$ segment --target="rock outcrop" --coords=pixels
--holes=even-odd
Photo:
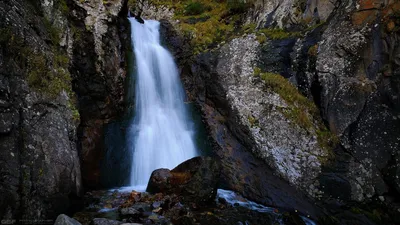
[[[398,153],[400,145],[399,139],[400,121],[398,117],[400,102],[398,97],[399,93],[398,65],[396,60],[399,47],[395,42],[399,35],[397,32],[388,30],[388,24],[394,23],[396,10],[400,7],[400,3],[377,1],[366,2],[362,1],[359,5],[340,6],[340,10],[347,13],[337,14],[330,22],[322,37],[318,50],[316,69],[317,78],[321,88],[320,98],[323,115],[332,131],[341,137],[341,143],[345,151],[350,153],[353,158],[348,164],[348,171],[342,175],[347,179],[351,187],[351,200],[362,201],[376,195],[383,195],[388,192],[388,185],[395,189],[397,188],[391,180],[395,177],[386,176],[385,172]],[[347,20],[349,15],[353,20]]]
[[[212,11],[207,12],[210,17],[195,16],[192,20],[176,5],[173,17],[167,9],[168,5],[152,4],[146,1],[144,9],[147,16],[154,17],[153,9],[159,12],[158,17],[166,19],[161,28],[170,35],[164,40],[177,57],[189,100],[197,102],[215,145],[214,151],[221,159],[223,184],[252,199],[269,204],[285,204],[290,207],[297,205],[275,197],[277,192],[273,187],[266,191],[263,186],[265,182],[254,179],[257,173],[252,171],[252,163],[258,166],[264,162],[263,170],[279,176],[302,191],[314,200],[331,201],[341,205],[352,201],[372,203],[379,199],[395,213],[398,208],[398,190],[399,108],[399,86],[397,58],[398,20],[399,3],[395,1],[256,1],[233,9],[245,11],[240,20],[230,17],[232,9],[221,17],[214,16]],[[209,38],[202,30],[213,18],[225,23],[218,28],[221,36],[233,23],[233,32],[205,46],[200,37]],[[201,53],[185,49],[195,49],[200,44]],[[291,196],[301,196],[294,191],[286,191]],[[251,25],[258,28],[252,32]]]
[[[51,219],[56,217],[59,213],[67,211],[74,199],[82,194],[82,186],[79,160],[76,145],[77,140],[76,129],[79,116],[74,105],[74,97],[70,81],[68,52],[72,47],[69,42],[71,34],[69,29],[59,30],[65,27],[66,18],[62,13],[64,5],[28,1],[15,0],[0,2],[1,47],[0,58],[1,104],[0,171],[0,219],[14,220],[23,219],[30,221],[37,219]]]
[[[110,3],[103,1],[56,0],[35,1],[14,0],[0,2],[0,80],[1,104],[0,119],[1,123],[0,152],[0,219],[33,221],[39,219],[53,220],[58,214],[77,209],[76,200],[80,198],[83,190],[79,154],[84,164],[82,168],[86,184],[93,183],[96,187],[100,168],[99,163],[103,142],[102,130],[104,124],[123,109],[123,85],[125,74],[122,50],[124,45],[119,39],[120,29],[119,13],[123,10],[123,1],[114,1]]]
[[[100,178],[101,174],[101,161],[106,153],[105,138],[105,126],[117,116],[123,112],[124,108],[124,86],[126,71],[125,52],[130,45],[129,32],[129,25],[124,17],[128,13],[123,7],[123,0],[108,2],[92,0],[91,1],[75,1],[71,4],[70,15],[71,24],[74,28],[74,35],[75,41],[73,46],[71,71],[74,79],[74,90],[78,96],[78,106],[81,117],[81,122],[78,129],[79,143],[78,147],[80,151],[83,183],[88,187],[97,188],[101,186]]]

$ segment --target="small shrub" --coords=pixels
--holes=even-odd
[[[208,6],[200,2],[196,1],[197,2],[191,2],[185,7],[185,11],[184,14],[187,15],[199,15],[207,11],[211,10],[212,9]]]
[[[316,45],[311,46],[308,51],[308,55],[311,56],[315,56],[313,57],[317,56],[318,52],[318,44],[314,44]]]
[[[228,8],[231,14],[237,13],[238,14],[247,12],[252,5],[252,2],[248,0],[228,0],[227,5]]]
[[[298,37],[301,35],[300,32],[288,32],[282,29],[277,29],[263,28],[265,29],[261,29],[257,32],[259,36],[260,35],[263,34],[273,40],[278,40],[291,38]]]
[[[261,44],[265,43],[267,41],[267,37],[263,34],[259,34],[261,35],[257,35],[257,41]]]
[[[252,116],[250,116],[252,115],[248,116],[248,120],[252,128],[253,127],[260,125],[259,124],[258,120]]]
[[[69,13],[69,7],[67,5],[66,0],[55,0],[54,3],[54,4],[56,7],[57,8],[65,15]]]
[[[43,21],[43,23],[47,31],[48,31],[49,37],[53,45],[55,45],[59,44],[61,39],[60,37],[60,33],[61,33],[59,29],[54,26],[53,25],[47,18],[44,18]]]

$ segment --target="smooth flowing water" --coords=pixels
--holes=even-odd
[[[133,159],[131,173],[131,185],[136,187],[140,190],[145,188],[153,170],[160,168],[167,168],[171,169],[186,160],[196,156],[197,152],[193,139],[194,135],[193,122],[188,118],[186,106],[184,102],[184,92],[181,83],[176,65],[172,56],[165,48],[160,45],[159,22],[151,20],[145,20],[144,24],[139,23],[133,18],[129,18],[131,25],[132,34],[131,37],[134,50],[137,70],[136,73],[135,96],[135,117],[130,126],[128,134],[128,146],[133,153]]]
[[[275,208],[269,207],[256,203],[245,198],[230,190],[218,189],[217,194],[217,200],[218,202],[218,198],[224,198],[229,204],[234,205],[239,205],[243,207],[249,208],[249,209],[264,213],[268,213],[271,215],[275,215],[277,224],[282,225],[284,225],[284,223],[281,218],[282,218],[281,213]],[[304,221],[306,225],[317,225],[315,222],[308,218],[303,216],[300,216],[303,221]]]

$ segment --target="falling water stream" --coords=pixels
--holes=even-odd
[[[143,190],[146,186],[153,170],[160,168],[167,168],[171,169],[184,161],[197,155],[197,152],[194,141],[194,133],[193,122],[189,119],[186,106],[184,102],[184,92],[180,80],[177,68],[172,56],[165,48],[160,45],[159,28],[160,22],[152,20],[146,20],[143,24],[138,22],[133,18],[129,18],[132,31],[131,37],[137,66],[135,90],[135,117],[130,126],[128,133],[128,146],[133,153],[133,157],[130,183],[138,190]]]

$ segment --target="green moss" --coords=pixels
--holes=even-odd
[[[12,37],[12,33],[11,28],[0,28],[0,43],[5,44],[9,42],[9,41]]]
[[[39,171],[39,177],[43,176],[44,172],[43,173],[43,168],[40,168]]]
[[[191,2],[186,5],[184,12],[185,15],[199,15],[207,11],[211,10],[211,7],[201,2],[195,1],[196,2]]]
[[[28,47],[27,47],[23,38],[17,35],[15,35],[10,27],[6,27],[8,28],[0,28],[0,44],[1,48],[4,52],[5,55],[7,55],[6,60],[13,60],[17,62],[19,62],[19,64],[18,64],[21,69],[25,69],[27,65],[26,58],[26,56],[30,54],[32,50]]]
[[[318,218],[318,224],[327,225],[340,225],[340,222],[336,217],[332,216],[326,216]]]
[[[181,1],[169,0],[165,1],[157,0],[150,0],[151,4],[158,6],[162,5],[174,10],[174,19],[181,21],[177,25],[182,34],[190,40],[194,54],[200,53],[213,47],[215,44],[228,39],[229,36],[234,35],[235,24],[241,17],[237,15],[230,15],[228,6],[226,1],[204,0],[187,0]]]
[[[66,0],[55,0],[54,3],[55,7],[57,8],[65,15],[69,13],[69,7],[67,5]]]
[[[251,126],[252,127],[259,126],[259,123],[257,119],[250,115],[249,117],[248,115],[248,120]]]
[[[284,39],[297,37],[301,36],[301,33],[299,32],[289,32],[282,29],[274,29],[268,28],[264,28],[257,31],[257,35],[264,35],[269,38],[273,40],[279,40]]]
[[[307,5],[307,0],[298,0],[294,2],[293,7],[295,8],[295,12],[294,13],[296,17],[300,16],[305,12]]]
[[[68,107],[71,111],[72,113],[72,118],[75,122],[79,123],[80,119],[80,114],[77,108],[76,109],[75,96],[76,95],[70,94],[70,101],[68,103]]]
[[[263,34],[259,34],[258,36],[257,34],[257,39],[260,44],[262,44],[266,42],[267,41],[267,37]]]
[[[251,6],[252,6],[253,2],[252,0],[228,0],[227,2],[227,6],[230,12],[233,13],[244,13],[248,11]]]
[[[314,102],[302,95],[293,84],[279,74],[271,73],[262,73],[260,69],[256,67],[255,71],[255,75],[260,77],[265,83],[267,88],[280,95],[281,98],[288,104],[288,108],[282,108],[282,113],[295,124],[310,132],[315,130],[316,132],[318,143],[320,147],[327,150],[331,150],[336,145],[338,141],[337,137],[330,132],[323,123],[318,109]],[[332,154],[332,150],[327,152]]]
[[[52,97],[55,97],[60,94],[62,90],[69,92],[71,88],[70,85],[71,79],[69,74],[67,70],[68,64],[68,57],[58,51],[54,51],[53,61],[46,59],[45,55],[38,53],[32,55],[28,58],[29,70],[27,79],[29,86],[40,92],[48,95]]]
[[[75,40],[82,40],[82,32],[79,28],[75,26],[71,26],[71,30]]]
[[[254,33],[256,30],[256,24],[252,23],[251,23],[244,25],[242,28],[242,32],[247,34],[250,33]]]
[[[44,18],[43,19],[43,23],[47,31],[51,41],[54,44],[52,45],[56,45],[60,43],[60,35],[61,31],[56,27],[52,25],[52,24],[48,19]]]
[[[356,207],[352,207],[351,209],[350,207],[350,211],[356,214],[360,214],[364,215],[370,219],[371,220],[379,224],[384,224],[385,217],[386,217],[385,213],[381,210],[377,209],[373,209],[367,210]]]
[[[318,44],[314,44],[316,45],[311,46],[308,51],[308,55],[312,57],[313,57],[317,56],[318,52]]]

